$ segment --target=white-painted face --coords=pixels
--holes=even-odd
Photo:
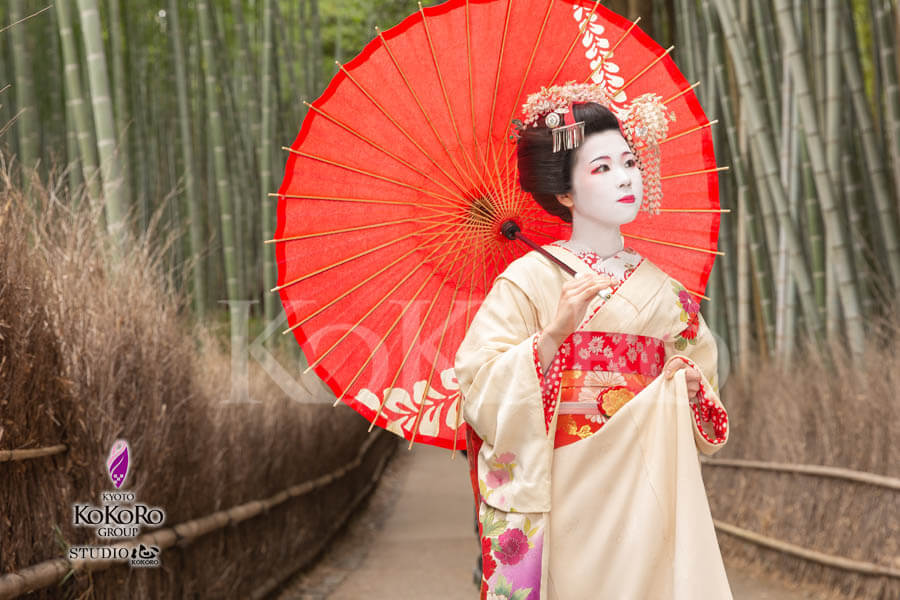
[[[573,192],[558,197],[560,203],[571,208],[573,215],[573,224],[578,220],[585,220],[605,225],[616,226],[631,222],[637,217],[641,205],[643,192],[641,175],[636,158],[625,140],[618,130],[608,130],[603,132],[588,134],[576,152],[571,176]]]

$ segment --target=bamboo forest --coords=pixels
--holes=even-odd
[[[591,597],[728,598],[900,598],[900,393],[900,4],[894,0],[5,0],[0,3],[0,598],[476,598],[516,600],[579,596],[590,581]],[[609,496],[589,495],[596,522],[569,521],[559,488],[572,455],[623,433],[612,413],[640,415],[642,397],[669,394],[685,406],[683,418],[690,459],[672,447],[642,428],[640,470],[660,507],[668,499],[652,477],[672,473],[671,535],[708,530],[708,538],[672,541],[672,548],[692,547],[708,569],[700,578],[679,560],[659,558],[674,582],[702,580],[706,588],[651,588],[645,565],[627,565],[620,588],[592,573],[565,575],[582,555],[618,574],[612,541],[590,546],[616,497],[640,510],[640,486],[624,483],[629,468],[610,468]],[[622,240],[645,258],[614,272],[595,247],[572,268],[572,247],[546,242],[588,230],[575,193],[577,150],[592,135],[574,115],[587,96],[612,115],[640,170],[643,200],[662,197],[659,221],[622,221]],[[678,331],[637,327],[658,297],[623,286],[648,258],[665,282]],[[551,140],[569,188],[544,189],[524,171],[536,128]],[[89,516],[119,501],[162,517],[109,535]],[[574,307],[581,267],[611,289],[593,312]],[[618,538],[631,556],[655,556],[657,539],[632,528]],[[610,341],[620,363],[577,363]],[[635,315],[589,329],[617,309],[616,296]],[[710,509],[679,513],[696,491]],[[565,539],[545,522],[569,523]],[[622,510],[624,522],[641,523],[645,516]]]

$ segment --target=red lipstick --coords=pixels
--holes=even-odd
[[[629,195],[623,197],[618,200],[618,202],[625,203],[634,203],[636,199],[634,195]]]

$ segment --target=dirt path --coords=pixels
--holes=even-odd
[[[411,599],[476,600],[478,591],[473,582],[472,573],[479,550],[474,531],[472,496],[465,459],[459,453],[451,462],[448,452],[435,448],[418,445],[410,453],[404,444],[387,468],[375,491],[339,535],[325,556],[308,571],[295,577],[276,597],[280,600],[352,600],[389,598],[399,600]],[[728,568],[735,600],[814,600],[810,593],[790,589],[777,582],[765,580],[734,568]]]

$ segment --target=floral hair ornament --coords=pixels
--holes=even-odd
[[[563,85],[544,87],[538,92],[529,95],[523,107],[522,129],[529,127],[538,127],[542,120],[545,127],[549,128],[553,136],[553,152],[576,149],[584,140],[584,122],[575,122],[572,108],[574,104],[593,102],[610,109],[619,121],[623,135],[637,159],[638,166],[642,174],[644,194],[641,210],[658,215],[662,197],[660,173],[660,144],[667,136],[669,122],[676,120],[673,111],[664,105],[660,96],[650,93],[639,96],[627,104],[614,103],[601,84],[569,82]]]

